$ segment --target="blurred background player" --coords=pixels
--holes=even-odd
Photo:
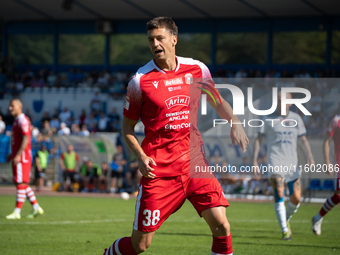
[[[101,172],[99,176],[99,190],[101,193],[105,193],[107,188],[107,179],[109,168],[109,166],[107,162],[103,161],[101,164]]]
[[[41,187],[44,186],[45,175],[45,171],[47,167],[49,155],[48,151],[45,144],[42,144],[40,150],[38,150],[35,156],[35,161],[34,159],[35,165],[35,180],[36,190],[39,191],[40,191]]]
[[[135,156],[132,154],[131,156],[129,165],[128,170],[125,175],[125,178],[129,189],[131,189],[131,192],[137,191],[142,175],[138,168],[139,168],[139,163]]]
[[[267,137],[268,150],[267,154],[268,160],[268,167],[279,167],[284,166],[288,168],[288,172],[280,170],[278,171],[272,171],[268,170],[268,177],[274,190],[275,204],[275,210],[278,221],[282,231],[282,240],[291,240],[292,235],[289,222],[293,214],[296,213],[300,204],[301,192],[300,173],[298,169],[290,169],[292,166],[298,166],[297,149],[297,142],[299,137],[302,143],[302,147],[308,158],[308,164],[314,164],[314,160],[309,143],[306,137],[306,130],[303,121],[299,115],[289,110],[291,105],[286,104],[286,116],[281,115],[281,92],[279,92],[277,106],[277,112],[271,115],[264,117],[264,125],[260,127],[259,132],[254,144],[252,164],[258,167],[258,156],[263,137]],[[287,205],[287,209],[285,208],[284,197],[284,191],[285,183],[288,184],[290,199]],[[286,97],[288,99],[292,98],[291,94],[287,92]],[[280,123],[283,121],[285,122],[284,126]]]
[[[320,210],[319,213],[312,218],[312,224],[313,224],[312,228],[313,232],[317,235],[321,235],[321,226],[324,216],[337,205],[340,201],[340,174],[339,170],[340,158],[340,115],[336,115],[331,121],[325,137],[323,149],[324,159],[325,163],[328,167],[328,173],[332,176],[335,172],[335,191],[333,196],[328,198]],[[335,164],[334,167],[331,163],[329,155],[330,153],[330,143],[333,138],[335,154]]]
[[[31,151],[31,136],[30,123],[27,117],[22,112],[22,103],[20,99],[14,99],[10,101],[9,109],[10,113],[15,119],[12,129],[12,135],[11,142],[12,146],[10,155],[8,155],[8,160],[12,159],[12,164],[13,180],[16,185],[17,189],[16,206],[13,213],[5,217],[8,219],[20,219],[21,217],[20,213],[26,197],[30,202],[34,210],[26,218],[33,218],[39,215],[44,213],[43,209],[39,205],[36,199],[35,195],[33,191],[28,185],[30,181],[31,164],[32,160]]]
[[[79,162],[79,158],[78,154],[74,151],[73,145],[69,144],[67,147],[67,151],[63,152],[59,160],[59,164],[63,172],[63,187],[64,191],[71,191],[71,184],[74,184],[76,181],[75,177],[76,171],[78,168]]]

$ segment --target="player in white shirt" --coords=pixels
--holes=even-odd
[[[280,115],[281,111],[281,91],[278,99],[278,108],[277,113],[264,117],[264,124],[260,129],[254,144],[253,158],[252,162],[253,166],[258,166],[257,159],[263,137],[267,138],[268,177],[274,190],[275,202],[275,212],[282,231],[282,240],[291,240],[291,231],[289,221],[298,208],[300,204],[301,193],[300,174],[298,166],[297,147],[298,138],[301,140],[303,148],[308,158],[308,164],[314,164],[314,160],[309,143],[306,137],[306,130],[303,121],[299,115],[288,110],[291,105],[286,104],[286,116]],[[287,205],[287,209],[285,208],[284,199],[284,192],[285,182],[289,187],[290,200]],[[287,93],[286,97],[291,99],[291,94]]]

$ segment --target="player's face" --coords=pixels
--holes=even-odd
[[[11,102],[9,106],[9,111],[12,116],[16,117],[20,115],[22,110],[21,104],[14,100],[12,101]]]
[[[155,59],[158,60],[164,61],[170,58],[175,56],[175,46],[177,43],[177,36],[174,35],[169,31],[165,28],[159,28],[151,30],[147,31],[149,46]]]

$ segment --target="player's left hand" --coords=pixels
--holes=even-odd
[[[17,165],[20,161],[20,156],[18,155],[16,155],[13,159],[12,161],[13,165]]]
[[[310,165],[308,166],[315,165],[315,161],[313,157],[309,157],[307,161],[307,163]]]
[[[242,149],[243,153],[246,152],[246,149],[249,144],[249,140],[243,129],[241,125],[235,124],[237,125],[233,125],[231,129],[230,135],[232,142],[232,146],[236,145],[235,144],[235,141]]]

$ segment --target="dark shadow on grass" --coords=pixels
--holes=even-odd
[[[258,245],[275,246],[279,246],[283,245],[293,247],[310,248],[314,248],[331,249],[340,249],[340,247],[321,246],[317,245],[307,245],[291,244],[286,241],[287,242],[282,241],[282,244],[276,243],[278,244],[264,243],[256,243],[240,242],[233,240],[233,243],[236,244],[254,245]]]

